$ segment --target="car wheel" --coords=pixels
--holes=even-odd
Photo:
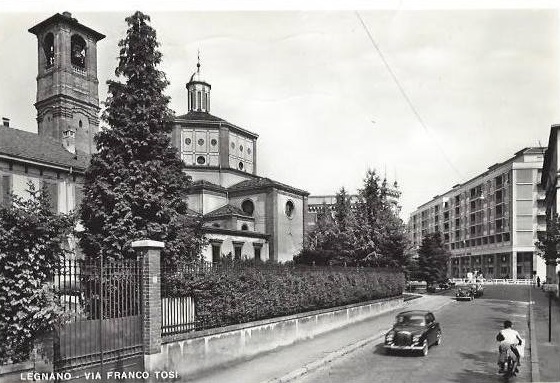
[[[429,348],[427,339],[425,340],[424,341],[423,345],[422,354],[423,356],[427,356],[428,354],[428,350]]]
[[[438,346],[442,344],[442,332],[440,331],[438,331],[436,335],[436,340],[435,344],[438,345]]]

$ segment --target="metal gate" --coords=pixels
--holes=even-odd
[[[63,323],[57,328],[54,343],[54,368],[55,372],[78,371],[101,372],[103,376],[106,371],[143,371],[142,313],[142,261],[104,261],[64,260],[54,275],[55,293],[65,311]]]

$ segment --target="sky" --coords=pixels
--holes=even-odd
[[[367,169],[374,169],[391,183],[397,180],[401,190],[401,216],[405,221],[418,206],[483,172],[493,164],[507,160],[524,147],[547,146],[551,124],[560,123],[560,35],[559,10],[550,2],[469,2],[424,2],[421,8],[411,1],[385,2],[375,8],[362,2],[285,2],[265,7],[256,2],[161,2],[98,3],[86,6],[78,2],[28,2],[25,8],[14,2],[0,10],[0,116],[11,118],[11,127],[36,132],[36,108],[37,40],[27,29],[57,12],[70,11],[78,21],[108,36],[98,43],[99,101],[107,99],[106,80],[114,78],[119,41],[126,34],[125,18],[138,9],[150,15],[163,55],[162,69],[171,83],[165,92],[171,97],[170,107],[179,115],[187,112],[186,83],[195,70],[199,49],[202,77],[212,85],[211,114],[258,134],[258,174],[307,191],[312,195],[335,194],[343,185],[351,194],[361,187]]]

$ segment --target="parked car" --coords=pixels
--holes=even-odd
[[[442,343],[442,331],[439,324],[436,320],[434,314],[425,310],[403,311],[397,315],[392,329],[385,335],[384,348],[388,354],[393,350],[416,351],[420,351],[425,357],[428,353],[429,347],[435,344],[438,345]]]
[[[474,298],[474,293],[473,288],[472,290],[470,286],[459,286],[456,290],[456,299],[459,300],[473,300]]]
[[[449,289],[455,286],[455,282],[454,282],[449,279],[448,280],[440,282],[439,285],[440,288],[445,289]]]

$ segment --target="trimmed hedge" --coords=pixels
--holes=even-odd
[[[242,264],[196,267],[169,274],[163,274],[162,283],[163,296],[171,297],[184,296],[191,296],[195,298],[196,312],[196,329],[202,329],[218,327],[345,305],[401,295],[404,289],[405,279],[401,272],[386,269],[327,267],[305,267],[289,265],[269,264]]]

